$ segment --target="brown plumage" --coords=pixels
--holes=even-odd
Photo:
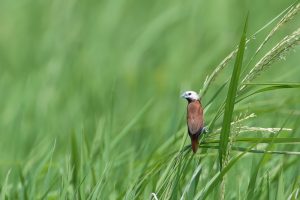
[[[198,148],[198,139],[200,134],[201,134],[203,127],[203,109],[201,104],[199,100],[189,101],[187,108],[187,120],[188,132],[191,139],[193,153],[194,152],[195,154]]]
[[[203,127],[204,123],[203,114],[203,110],[198,94],[192,91],[187,91],[181,96],[185,98],[186,98],[188,102],[187,109],[187,119],[188,133],[191,139],[192,149],[195,154],[198,148],[199,142],[198,143],[199,136],[202,132]]]

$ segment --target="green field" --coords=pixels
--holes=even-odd
[[[282,1],[240,0],[195,1],[163,0],[141,1],[137,0],[89,1],[66,0],[40,1],[26,0],[22,1],[1,0],[0,8],[0,199],[155,199],[300,199],[300,193],[300,42],[300,1],[286,0]],[[186,101],[179,96],[185,90],[193,90],[200,93],[205,110],[205,124],[209,132],[202,136],[197,154],[192,153],[186,127]]]

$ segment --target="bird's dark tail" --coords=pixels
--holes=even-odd
[[[198,138],[192,138],[191,140],[193,153],[196,153],[198,148],[199,142],[198,143]]]

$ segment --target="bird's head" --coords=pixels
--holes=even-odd
[[[198,94],[196,92],[192,91],[188,91],[184,92],[181,96],[183,98],[187,99],[189,101],[193,101],[200,100],[200,98]]]

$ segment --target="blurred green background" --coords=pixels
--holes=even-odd
[[[18,184],[20,170],[26,179],[34,170],[40,161],[56,144],[52,159],[53,175],[62,173],[65,165],[71,155],[71,135],[75,133],[79,148],[85,139],[94,151],[90,160],[95,170],[96,181],[105,168],[103,162],[113,163],[107,176],[109,188],[103,189],[103,197],[117,198],[121,196],[131,182],[138,174],[141,165],[145,164],[145,159],[158,149],[165,141],[173,137],[177,131],[185,126],[185,112],[186,102],[179,98],[180,93],[191,89],[199,92],[207,75],[211,73],[217,64],[237,46],[241,33],[246,14],[250,12],[248,36],[254,33],[295,1],[228,0],[204,1],[195,0],[183,1],[175,0],[153,1],[126,0],[102,1],[90,0],[86,1],[68,0],[39,1],[27,0],[22,1],[2,0],[0,4],[0,89],[1,93],[0,114],[0,178],[2,186],[9,169],[12,169],[9,178],[10,191],[14,191]],[[253,107],[253,101],[243,104],[244,108],[259,115],[250,122],[263,127],[280,127],[293,109],[295,118],[299,117],[299,92],[294,90],[261,95]],[[295,52],[276,63],[258,79],[265,81],[300,82],[299,52]],[[228,67],[213,84],[203,98],[204,105],[210,99],[220,85],[230,77],[232,67]],[[137,115],[152,98],[150,106],[126,133],[114,146],[112,142]],[[287,34],[292,32],[299,24],[299,17],[271,40],[270,47]],[[253,53],[267,33],[265,32],[252,41],[247,51]],[[206,121],[210,121],[218,107],[212,106],[206,116]],[[36,173],[35,184],[41,182],[47,170]],[[35,191],[29,190],[32,194],[42,195],[45,190],[35,186]],[[169,154],[181,146],[172,145]],[[277,100],[275,104],[264,101],[273,98]],[[57,190],[58,184],[50,190]],[[225,92],[220,101],[225,99]],[[87,172],[87,180],[91,177]],[[244,57],[249,59],[249,53]],[[297,123],[293,121],[289,125]]]

